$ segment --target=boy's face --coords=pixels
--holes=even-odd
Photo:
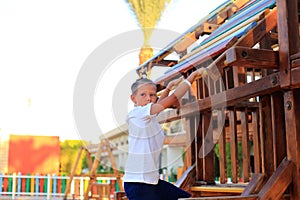
[[[146,84],[139,86],[139,87],[135,93],[131,95],[131,99],[136,106],[144,106],[151,102],[154,103],[157,101],[156,88],[156,87],[150,84]]]

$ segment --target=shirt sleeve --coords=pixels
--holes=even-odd
[[[143,120],[148,120],[154,116],[156,115],[152,115],[150,114],[151,108],[151,107],[153,103],[150,103],[144,106],[138,106],[133,109],[127,116],[126,120],[127,124],[129,120],[133,118],[142,120],[145,121]]]

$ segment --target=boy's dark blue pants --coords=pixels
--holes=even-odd
[[[179,198],[187,198],[191,196],[190,194],[183,190],[168,182],[161,180],[160,179],[157,185],[155,185],[142,183],[130,182],[126,182],[124,183],[124,187],[126,194],[127,198],[130,200],[176,200]]]

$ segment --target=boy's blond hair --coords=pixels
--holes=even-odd
[[[131,86],[132,95],[133,93],[134,95],[139,88],[140,87],[143,85],[148,84],[152,85],[156,88],[157,88],[155,83],[151,80],[147,78],[140,78],[142,79],[137,79]]]

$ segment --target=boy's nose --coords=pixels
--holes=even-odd
[[[150,101],[151,97],[150,99],[150,95],[147,95],[146,97],[147,101]]]

